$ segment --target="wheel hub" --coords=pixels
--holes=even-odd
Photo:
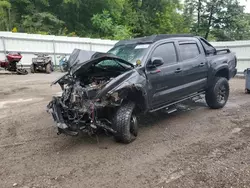
[[[226,101],[227,93],[226,87],[224,85],[219,88],[219,89],[217,98],[218,102],[223,103]]]
[[[131,118],[130,123],[130,133],[134,135],[135,136],[137,136],[138,130],[138,124],[136,116],[133,115]]]

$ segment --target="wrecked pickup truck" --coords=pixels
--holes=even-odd
[[[218,109],[224,107],[227,102],[229,95],[229,87],[228,80],[236,75],[236,68],[237,60],[234,54],[228,49],[222,50],[217,50],[203,38],[189,35],[155,35],[147,37],[139,38],[130,40],[120,41],[107,53],[101,53],[89,52],[77,49],[74,50],[68,61],[70,69],[66,74],[52,84],[59,84],[63,91],[62,96],[54,96],[52,100],[48,105],[48,110],[52,115],[57,124],[58,134],[63,133],[67,135],[76,136],[84,132],[93,135],[99,130],[103,130],[113,135],[116,141],[124,143],[129,143],[137,137],[138,129],[137,114],[142,113],[155,112],[163,109],[170,113],[174,111],[176,104],[180,103],[186,100],[205,94],[205,98],[209,107],[213,109]]]

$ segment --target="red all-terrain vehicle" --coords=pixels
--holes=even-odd
[[[17,72],[15,73],[24,75],[28,74],[28,71],[24,69],[23,69],[21,64],[17,65],[17,63],[19,63],[22,58],[22,55],[20,53],[16,52],[7,52],[6,57],[6,59],[2,61],[0,59],[0,67],[11,72]]]

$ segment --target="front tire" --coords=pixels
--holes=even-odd
[[[125,143],[126,144],[130,143],[135,140],[138,134],[138,124],[137,119],[134,113],[135,109],[135,103],[133,102],[129,102],[124,104],[116,111],[112,124],[113,124],[113,129],[118,133],[114,134],[114,137],[117,142]]]
[[[46,68],[46,73],[49,74],[52,72],[51,64],[49,63],[47,64],[45,70]]]
[[[230,88],[229,89],[229,84],[227,79],[223,77],[216,77],[213,82],[209,89],[207,91],[205,96],[206,102],[209,107],[213,109],[218,109],[223,108],[226,104],[228,100],[229,96]]]

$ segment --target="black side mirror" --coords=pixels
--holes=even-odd
[[[150,62],[149,66],[147,67],[152,68],[154,68],[160,66],[164,64],[164,62],[163,58],[159,57],[153,57]]]
[[[217,51],[213,48],[210,48],[206,50],[206,54],[209,55],[217,53],[215,52]]]

